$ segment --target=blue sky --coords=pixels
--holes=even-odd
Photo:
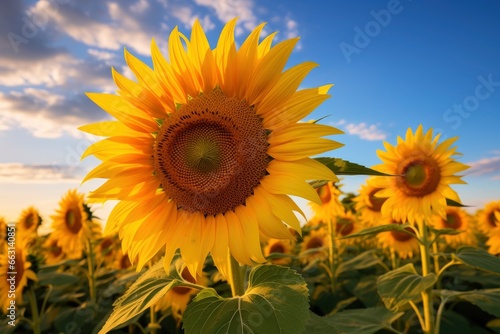
[[[194,19],[199,17],[213,47],[224,22],[239,16],[237,39],[241,42],[258,23],[268,22],[265,32],[279,31],[278,40],[301,35],[301,39],[289,62],[289,66],[308,60],[321,64],[304,81],[303,88],[333,83],[332,97],[309,117],[315,119],[328,115],[322,122],[342,128],[347,134],[335,137],[346,146],[328,154],[369,166],[379,163],[375,150],[383,148],[382,140],[395,143],[397,135],[404,135],[408,127],[416,128],[419,124],[439,130],[444,138],[459,136],[457,143],[461,161],[471,166],[463,178],[469,184],[455,187],[464,203],[479,208],[487,202],[500,199],[500,22],[500,2],[492,0],[468,1],[335,1],[191,0],[122,1],[108,0],[77,1],[73,0],[29,1],[8,0],[0,2],[0,212],[9,221],[17,219],[22,209],[35,204],[48,224],[60,198],[68,189],[78,187],[82,193],[94,189],[100,182],[94,181],[80,187],[81,178],[98,162],[89,158],[80,163],[79,156],[94,139],[75,130],[78,126],[108,117],[85,97],[84,92],[115,91],[111,78],[111,65],[124,74],[130,75],[123,59],[124,46],[149,64],[149,43],[154,36],[163,51],[167,51],[167,36],[176,24],[188,36]],[[344,177],[344,190],[355,192],[364,181],[364,177]],[[111,204],[96,208],[97,214],[106,217]]]

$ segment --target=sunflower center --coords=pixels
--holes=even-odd
[[[128,255],[122,255],[121,259],[120,260],[120,269],[126,269],[131,266],[131,263],[129,258]]]
[[[270,247],[270,253],[285,253],[285,247],[279,242],[275,243]]]
[[[398,176],[395,177],[397,186],[405,195],[415,197],[422,197],[432,193],[437,189],[440,181],[440,170],[436,161],[422,153],[420,153],[413,156],[411,156],[405,159],[398,165],[397,172]]]
[[[401,242],[405,242],[413,238],[414,232],[411,228],[407,227],[406,229],[405,227],[405,231],[410,232],[408,233],[400,231],[392,231],[390,232],[393,238],[398,241]],[[399,224],[401,223],[395,222],[391,222],[394,224]]]
[[[459,216],[455,213],[448,213],[445,222],[445,226],[449,228],[458,229],[462,226],[462,222]]]
[[[376,193],[382,189],[380,188],[373,188],[375,189],[371,190],[368,196],[368,204],[367,206],[371,211],[380,212],[382,206],[386,200],[386,198],[382,198],[378,197],[375,196]]]
[[[176,202],[178,207],[191,212],[200,211],[206,215],[214,215],[235,209],[239,205],[244,205],[247,197],[253,194],[253,190],[265,175],[269,157],[267,153],[267,136],[261,120],[254,112],[253,107],[242,101],[225,96],[218,88],[210,93],[194,98],[165,120],[157,136],[154,148],[154,163],[155,171],[165,192]]]
[[[336,232],[341,234],[342,236],[346,236],[353,232],[354,226],[354,224],[352,220],[350,219],[342,218],[338,220],[337,219],[336,228]]]
[[[312,237],[308,242],[306,246],[306,249],[311,249],[323,247],[324,244],[322,239],[318,237]]]
[[[487,219],[488,223],[493,227],[495,227],[500,224],[499,223],[496,218],[495,215],[495,211],[496,210],[492,211],[488,214]]]
[[[187,281],[191,283],[196,283],[196,281],[190,273],[187,267],[183,269],[181,276]],[[184,295],[190,292],[192,288],[178,286],[171,289],[175,292],[175,293],[180,295]]]
[[[57,257],[61,255],[62,253],[62,248],[57,245],[57,241],[55,240],[53,240],[50,245],[50,250],[49,250],[51,254],[55,257]]]
[[[106,238],[102,240],[100,245],[101,251],[104,254],[102,255],[106,255],[110,253],[112,249],[113,244],[113,240],[110,238]]]
[[[65,217],[65,222],[68,229],[68,230],[74,234],[78,234],[82,226],[82,216],[80,210],[79,210],[75,208],[71,208],[66,212]]]
[[[332,197],[330,189],[328,185],[325,185],[321,187],[316,189],[316,191],[319,196],[321,200],[322,204],[327,204],[331,201],[331,197]]]
[[[30,229],[35,223],[35,214],[31,212],[26,216],[26,217],[24,221],[25,227],[26,229]]]

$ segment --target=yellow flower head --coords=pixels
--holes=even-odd
[[[407,226],[406,231],[410,233],[395,231],[383,232],[378,234],[378,240],[380,248],[391,250],[397,253],[400,258],[404,259],[411,258],[418,252],[419,248],[419,243],[417,239],[414,235],[414,231]],[[401,224],[388,218],[385,218],[382,225],[391,223],[396,224]]]
[[[59,246],[58,245],[58,240],[51,236],[48,237],[46,241],[45,241],[43,246],[44,249],[45,263],[49,265],[55,264],[60,262],[65,259],[66,255],[63,251],[63,249]]]
[[[264,248],[264,254],[266,257],[274,253],[279,253],[288,255],[292,255],[295,244],[295,241],[291,239],[272,239],[272,238],[267,241],[267,245]],[[292,258],[288,256],[279,257],[269,260],[275,264],[282,265],[288,265],[292,262]]]
[[[335,228],[335,234],[337,238],[347,237],[348,236],[357,233],[364,228],[362,228],[361,223],[351,211],[344,211],[342,214],[337,216],[333,221]],[[357,242],[356,238],[350,238],[348,239],[341,239],[340,241],[345,244],[351,244]]]
[[[31,269],[31,262],[27,261],[29,240],[27,239],[22,240],[17,239],[14,247],[8,247],[7,244],[3,244],[4,250],[0,254],[0,303],[1,311],[7,314],[7,309],[14,300],[16,307],[23,302],[23,290],[28,284],[28,279],[33,280],[37,280],[37,276]],[[14,264],[12,264],[12,260],[14,260]],[[15,275],[11,273],[15,271]],[[15,290],[15,294],[11,292]]]
[[[476,245],[477,241],[472,227],[469,218],[464,210],[458,207],[453,207],[449,206],[446,210],[446,220],[436,214],[431,222],[435,229],[442,229],[449,228],[457,230],[462,232],[460,234],[452,235],[444,235],[444,237],[446,244],[453,248],[456,248],[461,245]]]
[[[398,137],[396,147],[384,141],[386,152],[378,150],[377,154],[383,163],[373,167],[378,171],[395,176],[380,176],[374,177],[369,180],[371,186],[382,189],[375,196],[387,199],[382,206],[381,211],[383,216],[390,216],[397,221],[407,221],[413,224],[432,219],[433,214],[437,214],[444,218],[446,217],[447,198],[460,203],[459,195],[451,189],[450,184],[464,184],[460,176],[454,174],[469,168],[452,157],[458,154],[455,147],[450,147],[457,138],[450,138],[438,144],[440,134],[433,138],[431,129],[424,133],[421,124],[414,134],[409,127],[405,139]]]
[[[491,232],[487,241],[486,240],[486,244],[488,247],[488,252],[494,255],[500,255],[500,228],[497,228]]]
[[[38,211],[35,207],[31,206],[22,211],[20,216],[17,221],[16,228],[17,238],[27,239],[29,241],[33,241],[37,236],[37,232],[39,225],[43,222]]]
[[[50,217],[53,221],[51,226],[53,231],[51,234],[51,238],[58,240],[57,244],[68,257],[72,259],[79,259],[82,255],[82,251],[85,249],[87,240],[99,234],[100,228],[98,224],[90,219],[84,200],[84,195],[79,193],[74,189],[68,191],[63,197],[59,203],[60,207],[56,210],[56,214]]]
[[[315,215],[311,218],[311,222],[316,223],[321,222],[321,221],[326,223],[328,220],[333,219],[344,212],[344,208],[339,198],[341,194],[340,188],[333,182],[329,182],[323,186],[316,189],[317,192],[321,200],[321,205],[314,202],[310,202],[309,205]]]
[[[328,247],[328,239],[329,237],[326,229],[324,227],[315,230],[311,230],[309,234],[302,239],[301,246],[301,255],[305,256],[302,261],[306,263],[311,262],[316,259],[322,260],[326,259],[327,255],[326,247]]]
[[[478,214],[478,227],[481,232],[488,236],[495,232],[495,231],[500,229],[500,201],[494,201],[487,204],[483,210]]]
[[[365,223],[369,226],[374,226],[378,225],[381,218],[381,208],[386,199],[375,196],[375,194],[382,189],[367,185],[362,185],[360,190],[359,195],[354,198],[355,206],[356,211],[360,213],[360,220]]]
[[[303,79],[317,65],[308,61],[282,71],[298,39],[285,40],[272,47],[273,34],[258,42],[264,24],[259,25],[237,49],[234,35],[236,20],[231,20],[223,29],[216,47],[211,49],[200,23],[196,20],[189,39],[174,28],[169,39],[169,62],[164,57],[153,40],[152,47],[152,69],[127,52],[124,57],[138,81],[131,81],[113,70],[113,77],[119,89],[117,94],[88,94],[89,98],[117,120],[83,126],[81,130],[97,135],[108,137],[90,146],[82,157],[93,155],[103,162],[84,179],[105,178],[106,182],[88,196],[94,201],[119,200],[108,220],[107,230],[118,230],[125,249],[133,260],[138,259],[138,271],[161,249],[165,249],[165,265],[169,265],[178,248],[192,276],[201,272],[205,259],[210,251],[216,265],[223,273],[227,273],[228,251],[242,264],[265,262],[260,245],[259,232],[271,238],[292,238],[286,224],[300,231],[300,223],[293,211],[302,212],[288,195],[298,196],[320,203],[318,195],[306,181],[315,179],[336,180],[336,176],[327,168],[309,157],[340,147],[340,143],[321,137],[341,133],[338,129],[323,125],[298,122],[329,97],[327,93],[331,85],[297,91]]]

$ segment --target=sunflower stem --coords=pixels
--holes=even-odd
[[[150,306],[150,321],[147,327],[147,332],[152,334],[156,334],[157,333],[157,329],[161,329],[161,327],[157,321],[156,313],[155,308],[153,305],[151,308]]]
[[[430,259],[431,255],[430,250],[430,242],[427,227],[424,221],[419,221],[418,226],[420,233],[420,237],[422,242],[419,244],[420,250],[421,259],[422,267],[422,276],[425,277],[430,274]],[[421,293],[422,297],[423,305],[425,328],[423,328],[424,333],[429,334],[434,334],[434,311],[432,301],[432,286]]]
[[[333,220],[329,218],[327,225],[328,225],[329,239],[329,249],[328,247],[329,255],[329,260],[330,268],[331,276],[330,274],[331,284],[331,291],[335,296],[336,286],[336,273],[338,265],[336,260],[338,251],[335,242],[336,235],[336,230],[333,224]]]
[[[433,242],[432,245],[433,254],[434,268],[434,273],[437,275],[440,271],[439,258],[438,251],[438,247],[437,242]],[[436,287],[437,289],[441,289],[441,282],[439,278],[438,277],[438,281],[436,283]]]
[[[28,296],[31,308],[32,318],[32,323],[31,321],[32,329],[34,334],[39,334],[41,333],[40,318],[38,310],[38,308],[36,296],[33,283],[32,285],[31,283],[29,290]]]
[[[240,296],[244,295],[245,291],[244,286],[245,276],[246,270],[246,266],[241,266],[237,260],[230,254],[229,256],[230,260],[229,280],[233,297]]]
[[[397,269],[398,265],[397,264],[396,253],[394,249],[392,248],[390,248],[391,263],[392,267],[393,270]]]
[[[96,304],[96,291],[95,278],[94,255],[92,247],[91,240],[86,238],[87,253],[88,275],[87,275],[89,283],[89,290],[90,300],[92,304]]]

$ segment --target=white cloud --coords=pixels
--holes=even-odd
[[[102,51],[94,49],[89,49],[88,48],[87,53],[96,58],[99,60],[107,61],[112,60],[116,58],[116,54],[110,52]]]
[[[204,31],[208,31],[215,28],[215,24],[211,21],[209,16],[207,14],[203,17],[193,12],[192,8],[185,6],[174,7],[174,9],[172,12],[172,16],[179,20],[179,21],[183,23],[185,28],[190,30],[195,20],[198,19],[204,30]]]
[[[74,182],[79,183],[83,178],[77,174],[79,174],[79,169],[76,167],[66,166],[58,164],[38,165],[28,165],[15,162],[10,163],[0,163],[0,183],[49,183],[51,184],[55,182]]]
[[[500,156],[495,156],[491,157],[485,158],[479,160],[466,163],[470,168],[465,172],[469,175],[491,175],[491,179],[496,180],[500,180]],[[496,155],[500,154],[500,152],[494,151],[493,154]]]
[[[385,140],[388,135],[378,128],[378,125],[373,124],[369,125],[363,122],[359,123],[348,123],[346,120],[342,119],[338,121],[331,124],[333,125],[342,128],[347,134],[354,135],[364,140],[372,141]]]
[[[219,20],[224,23],[238,16],[238,20],[245,29],[249,31],[253,29],[259,23],[253,11],[254,3],[250,0],[195,0],[196,4],[214,9]],[[243,29],[238,25],[236,29],[236,35],[239,35],[243,34]]]

